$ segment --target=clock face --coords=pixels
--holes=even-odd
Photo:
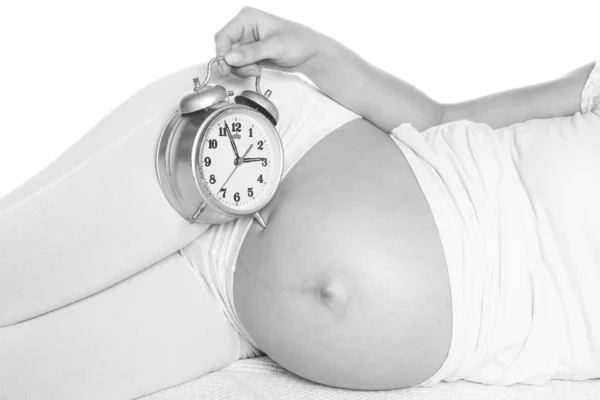
[[[228,211],[236,213],[245,213],[252,212],[261,207],[266,203],[275,189],[280,175],[281,154],[279,145],[276,141],[277,132],[264,118],[256,117],[253,112],[234,110],[226,112],[215,120],[208,129],[201,145],[199,164],[201,180],[211,196],[219,202]]]

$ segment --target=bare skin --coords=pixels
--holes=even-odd
[[[439,236],[426,200],[403,155],[384,133],[404,123],[409,123],[419,130],[462,119],[486,123],[494,128],[533,119],[572,115],[579,110],[580,93],[593,64],[585,65],[558,79],[455,104],[438,103],[410,84],[372,65],[338,42],[302,25],[247,6],[215,35],[216,53],[225,57],[220,66],[224,74],[231,73],[243,77],[260,75],[261,67],[302,73],[314,82],[324,93],[369,121],[352,121],[328,136],[311,149],[286,177],[278,194],[263,213],[269,222],[266,230],[253,226],[241,249],[234,281],[234,295],[241,320],[263,350],[286,368],[309,379],[334,386],[363,389],[385,389],[415,385],[431,377],[444,361],[449,348],[452,320],[448,275]]]
[[[289,370],[308,379],[333,386],[360,389],[388,389],[418,384],[431,376],[442,364],[448,352],[452,325],[451,302],[447,270],[439,236],[428,205],[406,160],[388,136],[368,122],[359,119],[347,123],[318,142],[286,175],[278,192],[263,214],[268,223],[266,230],[254,223],[241,247],[234,279],[234,299],[241,321],[262,350]]]

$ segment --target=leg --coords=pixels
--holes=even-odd
[[[0,201],[0,328],[56,309],[95,293],[129,277],[186,245],[206,229],[207,225],[191,225],[173,211],[163,195],[157,181],[154,161],[157,140],[169,116],[175,111],[178,98],[192,86],[192,77],[204,74],[204,67],[197,65],[172,74],[149,85],[114,110],[86,135],[46,168]]]
[[[141,272],[100,293],[33,319],[0,329],[0,398],[21,399],[131,399],[187,381],[224,367],[241,358],[240,337],[227,320],[220,308],[217,299],[204,283],[202,278],[179,253],[176,252]]]

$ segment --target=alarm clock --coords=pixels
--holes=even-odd
[[[240,217],[252,215],[263,228],[267,225],[259,212],[273,197],[282,179],[284,158],[282,142],[276,127],[280,113],[268,98],[272,91],[268,90],[262,95],[260,88],[260,77],[256,78],[255,91],[245,90],[237,95],[220,85],[209,85],[213,63],[224,57],[212,58],[208,63],[206,77],[201,84],[198,77],[192,79],[195,87],[181,96],[177,109],[168,120],[159,138],[156,156],[156,166],[159,184],[166,198],[175,211],[191,224],[198,223],[218,224],[228,222]]]

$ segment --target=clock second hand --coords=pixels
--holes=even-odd
[[[239,164],[238,163],[232,172],[224,183],[219,190],[218,193],[220,193],[220,192],[230,179],[231,178],[233,174],[242,163]],[[243,159],[246,156],[253,146],[253,144],[252,143],[241,158]]]

